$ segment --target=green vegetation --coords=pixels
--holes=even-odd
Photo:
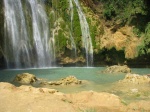
[[[123,23],[124,22],[128,22],[133,18],[134,18],[139,14],[144,15],[146,14],[146,10],[145,10],[146,8],[144,0],[132,0],[134,1],[128,0],[97,0],[103,3],[104,4],[103,13],[105,18],[110,20],[111,19],[115,18],[117,19],[121,19]]]
[[[150,11],[149,5],[149,1],[147,0],[132,0],[134,1],[128,0],[97,0],[103,3],[104,4],[103,9],[103,15],[106,20],[115,20],[115,21],[119,20],[122,22],[119,24],[123,25],[127,25],[126,24],[131,26],[135,26],[133,31],[135,32],[133,33],[136,33],[138,37],[141,37],[142,32],[144,32],[148,22],[149,22],[150,16],[149,16],[150,14],[149,9]]]
[[[95,35],[96,37],[97,29],[95,24],[94,26],[90,27],[90,31],[91,35],[93,48],[96,48]]]
[[[97,110],[93,108],[90,108],[85,110],[81,110],[78,112],[97,112]]]
[[[66,43],[66,39],[65,35],[64,35],[62,30],[59,30],[58,35],[54,38],[56,38],[56,45],[58,46],[56,51],[60,51],[58,52],[63,51],[64,51],[67,44]]]
[[[102,20],[103,20],[108,23],[107,24],[109,28],[113,28],[113,30],[111,31],[115,32],[120,28],[124,26],[134,27],[133,28],[133,32],[135,36],[136,37],[137,37],[141,40],[142,40],[139,46],[137,46],[138,52],[138,57],[135,59],[138,60],[145,59],[145,61],[149,61],[147,60],[150,59],[150,1],[146,0],[109,0],[90,0],[93,1],[93,4],[95,3],[95,4],[93,8],[94,8],[98,11],[95,11],[95,13],[99,12],[103,12],[98,14],[100,14],[101,21]],[[96,4],[100,3],[101,4],[97,7],[96,7],[97,5]],[[102,53],[103,50],[101,49],[100,53]],[[108,54],[111,54],[111,52],[108,52]],[[113,52],[116,53],[114,52],[118,53],[118,51]],[[111,60],[112,56],[112,54],[110,58]],[[122,54],[121,57],[123,57],[124,58]]]
[[[80,42],[81,40],[82,32],[81,34],[81,29],[80,22],[77,10],[76,11],[76,7],[74,7],[74,12],[73,25],[73,29],[72,33],[73,31],[73,36],[75,40],[75,42],[77,45],[77,47],[81,46]]]
[[[150,53],[150,21],[147,25],[146,29],[145,30],[144,43],[145,46],[144,47],[147,53]]]
[[[58,3],[57,11],[58,9],[59,11],[59,13],[64,20],[65,21],[71,20],[68,18],[70,17],[68,12],[69,12],[68,6],[69,8],[69,4],[68,0],[59,0]]]
[[[71,32],[73,37],[75,41],[76,45],[78,48],[78,50],[81,46],[81,36],[82,36],[81,32],[80,23],[77,10],[74,3],[73,12],[74,13],[73,15],[72,28],[71,27],[71,13],[69,7],[69,1],[67,0],[62,0],[64,1],[58,0],[46,0],[46,8],[49,19],[50,24],[50,28],[53,29],[58,29],[58,32],[54,32],[58,34],[55,34],[56,46],[56,53],[65,52],[65,48],[68,46],[71,46],[71,43],[69,38],[70,36],[70,32]],[[60,19],[61,17],[61,21]]]

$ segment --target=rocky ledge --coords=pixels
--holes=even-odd
[[[131,71],[131,69],[126,65],[121,66],[117,65],[113,65],[113,66],[108,67],[104,70],[101,72],[106,73],[130,73]]]

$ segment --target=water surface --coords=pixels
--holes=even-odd
[[[63,67],[61,68],[55,68],[37,69],[33,69],[7,70],[1,70],[0,73],[0,82],[8,82],[13,83],[13,80],[17,74],[26,73],[30,73],[36,75],[36,77],[46,79],[50,81],[54,80],[58,80],[60,79],[71,75],[76,77],[80,80],[86,80],[90,83],[77,86],[70,86],[48,87],[57,89],[62,92],[69,93],[82,91],[86,90],[101,91],[107,91],[111,85],[116,82],[123,79],[124,78],[126,74],[124,73],[106,73],[108,74],[100,72],[106,68],[104,67],[95,67],[91,68],[77,67]],[[144,74],[148,74],[150,73],[150,69],[146,68],[135,68],[131,70],[133,71],[131,72],[143,75]]]

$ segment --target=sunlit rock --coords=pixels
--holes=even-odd
[[[56,86],[61,85],[77,85],[82,83],[82,81],[77,79],[76,77],[72,76],[68,76],[68,77],[60,79],[60,80],[56,81],[52,81],[48,82],[46,81],[41,82],[41,85],[52,85]]]
[[[55,89],[41,88],[36,88],[31,86],[23,85],[19,87],[19,89],[25,91],[25,92],[38,93],[48,93],[53,94],[59,92]]]
[[[21,84],[31,84],[37,81],[37,77],[36,79],[35,75],[27,73],[21,73],[23,74],[19,74],[15,77],[14,82],[17,82]]]
[[[124,79],[119,82],[128,83],[139,84],[150,83],[150,79],[147,75],[143,75],[133,74],[130,73],[126,75]]]
[[[106,73],[119,73],[117,72],[126,73],[130,73],[131,71],[131,70],[128,66],[124,65],[124,66],[115,65],[113,66],[107,67],[106,69],[101,72]]]

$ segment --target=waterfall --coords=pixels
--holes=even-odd
[[[42,3],[38,0],[28,0],[24,3],[21,2],[21,0],[4,0],[5,24],[4,23],[5,31],[5,47],[6,61],[8,68],[18,68],[39,67],[51,67],[53,62],[55,61],[54,52],[53,54],[52,44],[49,32],[49,28],[48,23],[47,16]],[[31,25],[30,25],[32,31],[29,32],[30,29],[28,29],[29,26],[26,26],[29,17],[26,18],[26,13],[24,12],[30,13],[31,17]],[[27,8],[23,8],[23,4],[25,7]]]
[[[92,66],[93,62],[93,50],[91,38],[88,24],[85,16],[84,13],[83,13],[78,0],[74,0],[74,2],[76,6],[79,17],[81,27],[82,37],[82,44],[85,50],[86,56],[86,62],[87,66]]]
[[[71,46],[74,51],[74,58],[78,57],[77,56],[76,50],[76,46],[73,36],[72,37],[73,27],[72,29],[73,25],[72,26],[73,22],[73,5],[72,0],[69,0],[69,7],[71,18],[70,16],[71,22],[70,35]]]
[[[70,37],[71,46],[73,53],[75,59],[77,56],[77,46],[75,42],[75,33],[73,28],[74,18],[74,10],[77,10],[77,14],[79,18],[79,21],[82,35],[81,36],[82,43],[82,47],[84,50],[86,61],[86,65],[88,66],[92,66],[93,60],[93,51],[90,33],[88,24],[85,16],[80,5],[78,0],[67,0],[68,2],[69,7],[67,10],[67,14],[69,14],[71,18],[67,20],[67,30],[63,32],[63,28],[61,28],[61,23],[60,21],[62,17],[60,16],[61,14],[57,8],[61,8],[57,6],[57,1],[53,0],[52,2],[51,11],[49,14],[51,14],[54,20],[48,21],[48,18],[46,13],[45,10],[43,2],[45,2],[45,0],[3,0],[4,2],[4,12],[5,20],[4,24],[5,34],[5,41],[4,46],[5,44],[4,50],[6,62],[8,68],[34,68],[51,67],[55,65],[55,53],[57,53],[59,49],[59,40],[60,39],[56,40],[60,35],[59,34],[59,30],[61,29],[61,33],[65,35],[61,37],[67,36],[65,37]],[[67,31],[70,33],[65,33]],[[56,46],[57,44],[58,48]],[[54,2],[54,7],[53,5]]]

